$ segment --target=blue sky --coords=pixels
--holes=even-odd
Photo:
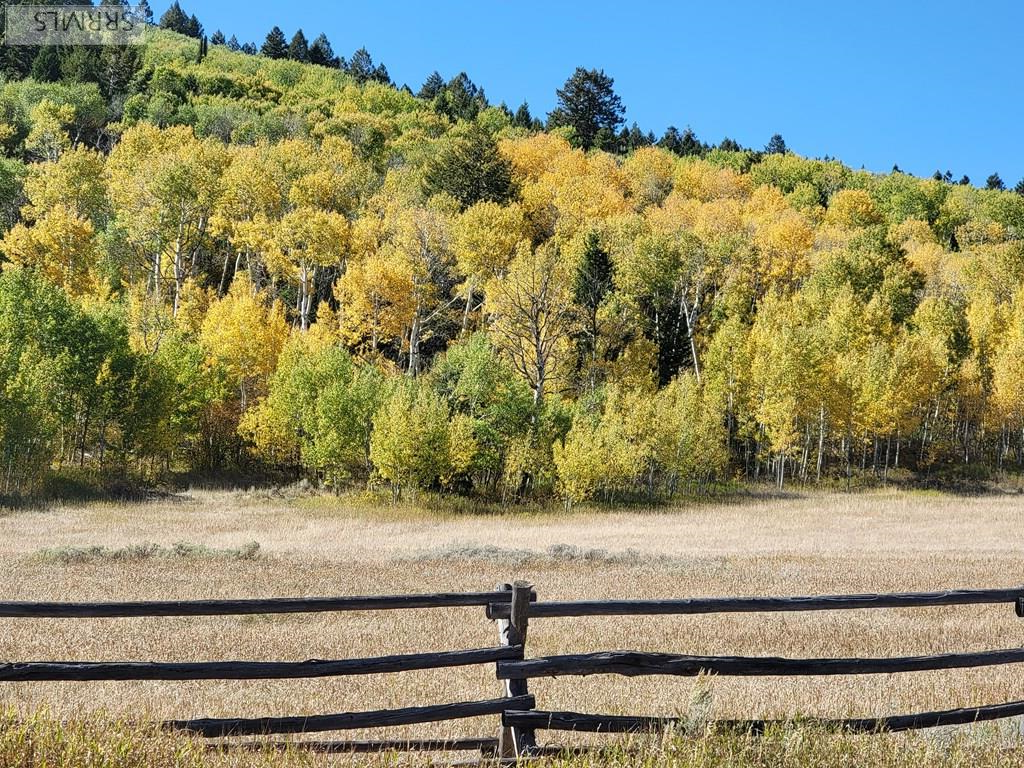
[[[495,104],[503,100],[513,108],[526,99],[535,115],[544,116],[555,105],[555,90],[577,65],[605,69],[627,108],[627,120],[660,134],[667,125],[691,126],[701,139],[715,143],[727,135],[749,146],[762,147],[773,133],[780,132],[794,151],[809,156],[835,155],[851,166],[886,172],[897,162],[904,171],[929,176],[937,167],[980,183],[995,170],[1011,186],[1024,176],[1021,32],[1024,27],[1024,4],[1017,0],[954,3],[947,0],[875,0],[712,3],[687,0],[653,3],[553,0],[398,0],[394,2],[306,0],[295,4],[262,0],[182,1],[183,7],[200,18],[209,33],[217,29],[259,44],[272,25],[280,25],[289,38],[300,26],[310,40],[323,30],[341,56],[365,45],[398,84],[407,83],[415,90],[435,68],[448,79],[464,69]],[[170,2],[150,1],[158,16]]]

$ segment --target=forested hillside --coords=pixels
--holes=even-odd
[[[0,494],[34,493],[57,471],[84,466],[100,477],[153,480],[180,472],[304,475],[335,488],[372,483],[400,494],[417,488],[506,499],[557,495],[570,502],[672,497],[738,478],[783,483],[859,478],[978,478],[1022,468],[1024,453],[1024,196],[895,172],[883,176],[789,153],[779,139],[758,153],[727,142],[713,149],[673,130],[656,145],[639,130],[625,131],[610,77],[580,70],[567,83],[545,129],[528,111],[492,107],[467,77],[431,78],[419,94],[393,87],[384,73],[247,54],[159,29],[146,47],[79,61],[37,55],[0,88]]]

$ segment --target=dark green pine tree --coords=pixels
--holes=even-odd
[[[439,72],[434,71],[426,78],[419,91],[416,95],[421,99],[432,100],[445,88],[445,82]]]
[[[179,0],[175,0],[164,14],[160,18],[159,26],[164,29],[180,33],[185,35],[189,24],[189,18],[182,9],[178,1]]]
[[[288,52],[288,45],[284,33],[278,26],[274,26],[267,36],[260,50],[261,54],[272,59],[283,59],[287,58]]]
[[[199,39],[203,36],[203,27],[194,13],[188,20],[185,34],[191,37]]]
[[[55,46],[42,46],[32,62],[30,76],[35,80],[41,82],[55,82],[60,80],[62,74],[60,57]]]
[[[148,0],[140,0],[135,4],[136,12],[136,16],[142,20],[145,24],[152,24],[154,20],[154,14]]]
[[[640,148],[649,146],[655,142],[653,136],[644,133],[634,121],[628,132],[624,129],[620,140],[622,145],[621,151],[628,153]]]
[[[381,64],[375,66],[371,55],[365,47],[361,47],[353,55],[351,60],[347,64],[343,58],[340,66],[361,85],[371,81],[387,84],[391,83],[390,77],[385,66]]]
[[[354,78],[359,84],[363,84],[372,79],[375,69],[372,58],[369,52],[365,47],[360,47],[353,55],[346,67],[346,72]]]
[[[658,142],[658,146],[676,154],[681,154],[680,150],[681,144],[681,138],[678,129],[674,126],[669,126],[661,138]]]
[[[75,46],[61,59],[61,75],[62,79],[69,82],[84,83],[96,82],[100,77],[99,47],[91,46]]]
[[[300,27],[293,37],[289,45],[287,58],[304,63],[309,61],[309,45],[306,37]]]
[[[326,35],[321,32],[309,47],[309,59],[310,63],[322,66],[335,68],[339,65],[330,42]]]
[[[512,121],[514,126],[528,130],[533,130],[534,124],[534,119],[531,114],[528,103],[524,101],[518,108],[515,113]]]
[[[245,42],[241,47],[241,52],[250,55],[256,55],[260,52],[256,45],[252,42]]]
[[[959,185],[964,186],[968,186],[972,183],[968,175],[964,174],[959,181]]]
[[[597,341],[600,333],[599,318],[599,309],[604,298],[613,289],[613,269],[610,255],[601,245],[597,231],[592,230],[587,234],[584,251],[575,275],[573,288],[576,304],[583,310],[584,322],[582,345],[581,351],[588,361],[591,388],[596,386],[596,375]]]
[[[767,154],[785,154],[787,151],[787,146],[781,134],[775,133],[770,139],[763,150]]]
[[[1019,195],[1024,196],[1024,178],[1018,182],[1014,188],[1014,192],[1015,192]]]
[[[625,110],[620,99],[613,89],[614,80],[601,70],[577,68],[574,73],[556,93],[558,100],[556,108],[548,117],[548,127],[569,127],[573,129],[576,144],[586,149],[615,141],[617,128],[624,122]]]
[[[739,152],[743,150],[739,143],[726,136],[718,146],[718,149],[727,152]]]
[[[211,36],[209,40],[210,44],[215,45],[226,45],[226,38],[223,32],[218,29]]]
[[[100,76],[99,85],[103,96],[109,100],[120,94],[126,94],[134,77],[141,65],[141,54],[138,46],[104,46],[99,57],[99,68]]]
[[[708,149],[706,145],[698,139],[696,135],[689,126],[684,131],[680,139],[679,154],[682,156],[702,156]]]
[[[444,86],[435,98],[434,105],[437,112],[446,116],[453,122],[460,120],[471,121],[475,119],[483,109],[489,106],[483,89],[474,84],[465,72],[461,72]]]
[[[481,201],[504,203],[513,195],[513,189],[510,164],[499,151],[495,139],[475,123],[467,123],[459,126],[449,133],[428,164],[424,178],[424,189],[427,194],[448,193],[465,208]]]
[[[227,40],[226,44],[227,48],[233,52],[237,52],[241,50],[241,46],[236,36],[234,34]]]
[[[993,173],[986,179],[986,189],[991,190],[1002,191],[1006,189],[1005,184],[998,173]]]

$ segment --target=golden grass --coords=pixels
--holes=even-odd
[[[1024,503],[1020,496],[958,497],[897,492],[799,495],[645,511],[463,516],[373,508],[327,497],[288,499],[266,494],[196,492],[175,503],[71,505],[0,516],[0,577],[6,599],[152,599],[362,594],[484,589],[518,578],[531,579],[543,598],[775,595],[1007,586],[1022,582],[1019,522]],[[0,659],[172,660],[340,658],[493,645],[497,633],[480,608],[344,614],[92,620],[0,620]],[[1007,607],[993,607],[679,617],[535,620],[530,629],[528,655],[622,649],[719,654],[810,656],[882,656],[1022,646],[1024,623]],[[500,691],[492,666],[389,676],[299,681],[3,684],[0,700],[24,716],[45,707],[58,720],[103,712],[114,717],[260,716],[353,711],[495,697]],[[714,679],[713,717],[834,716],[892,714],[1024,699],[1024,683],[1016,666],[989,669],[840,678]],[[541,708],[597,712],[671,715],[687,712],[694,688],[693,679],[599,677],[530,682]],[[113,552],[151,541],[166,549],[183,540],[208,549],[179,556],[59,558],[38,553],[62,547],[104,547]],[[494,719],[349,734],[345,738],[492,735]],[[224,553],[258,541],[260,556],[243,560]],[[540,733],[541,739],[580,741],[566,734]]]

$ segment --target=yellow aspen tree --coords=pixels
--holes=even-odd
[[[91,221],[78,213],[74,208],[57,203],[30,227],[20,223],[15,225],[0,242],[0,249],[11,262],[36,271],[72,295],[78,296],[92,292],[97,284],[94,270],[98,249],[95,232]]]
[[[187,279],[195,274],[197,254],[208,238],[211,219],[219,196],[221,175],[229,160],[227,149],[215,139],[198,140],[189,127],[160,129],[144,123],[127,130],[111,154],[107,164],[111,196],[117,214],[135,248],[151,266],[152,288],[157,295],[168,271],[173,288],[173,313],[177,313],[183,287]]]
[[[265,395],[270,376],[275,369],[278,357],[290,332],[281,305],[269,303],[264,292],[254,292],[247,275],[242,273],[235,277],[228,294],[211,306],[202,324],[200,339],[212,363],[222,369],[227,379],[238,390],[242,412]]]
[[[547,242],[533,250],[525,244],[521,244],[505,275],[491,280],[487,285],[485,310],[489,318],[489,330],[495,345],[530,385],[535,407],[562,377],[561,368],[569,353],[571,337],[575,324],[575,314],[572,303],[572,273],[556,242]]]
[[[481,201],[468,208],[454,220],[452,231],[452,248],[459,272],[466,278],[462,288],[465,294],[465,304],[462,320],[462,333],[466,333],[476,291],[488,280],[497,277],[505,270],[515,253],[516,247],[525,234],[525,221],[521,207],[514,203],[505,207],[491,201]]]
[[[298,289],[296,313],[302,332],[309,328],[317,273],[319,268],[335,265],[341,267],[347,250],[349,223],[344,215],[320,209],[297,208],[283,216],[274,229],[272,249],[267,255],[268,267],[272,275],[296,284]]]

